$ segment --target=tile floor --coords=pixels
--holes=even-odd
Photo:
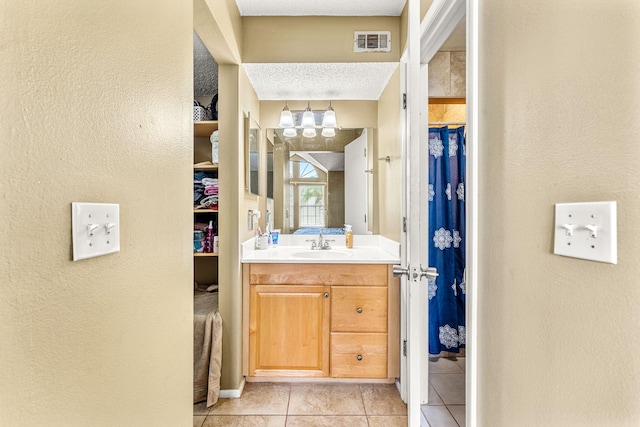
[[[407,410],[394,384],[329,384],[307,383],[247,383],[240,399],[221,399],[211,408],[206,408],[205,402],[194,405],[193,427],[250,427],[254,426],[277,427],[384,427],[407,427]],[[450,359],[430,359],[430,404],[422,406],[422,411],[431,427],[465,426],[464,358]]]
[[[429,404],[421,406],[422,412],[430,427],[465,427],[466,412],[465,399],[465,358],[461,357],[453,358],[430,358],[429,369],[429,381],[430,385],[429,396]]]

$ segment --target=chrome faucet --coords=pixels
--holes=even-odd
[[[330,243],[328,242],[333,242],[333,240],[325,239],[322,232],[322,228],[320,228],[318,240],[317,242],[312,240],[311,249],[314,250],[327,250],[331,249]]]

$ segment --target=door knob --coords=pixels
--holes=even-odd
[[[409,275],[409,268],[403,268],[402,266],[398,265],[394,265],[393,268],[393,276],[395,277],[399,277],[403,275]]]
[[[421,278],[426,278],[429,280],[435,280],[439,275],[436,268],[432,267],[424,268],[420,267],[420,271],[419,276]],[[414,279],[418,278],[418,273],[414,271]]]

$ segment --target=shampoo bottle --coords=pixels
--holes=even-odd
[[[211,220],[206,230],[205,247],[205,252],[208,253],[212,253],[213,251],[213,242],[214,238],[213,229],[213,224]]]
[[[353,248],[353,239],[352,226],[347,224],[345,224],[345,244],[346,248]]]

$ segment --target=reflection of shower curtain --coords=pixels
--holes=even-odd
[[[464,126],[454,129],[444,128],[429,128],[429,237],[431,245],[429,249],[429,267],[436,267],[439,275],[435,280],[429,280],[429,354],[437,354],[443,351],[458,353],[460,348],[465,347],[465,219],[464,195],[465,167],[465,151]]]

